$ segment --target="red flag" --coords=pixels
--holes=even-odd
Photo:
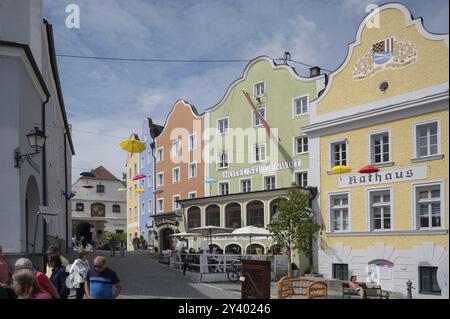
[[[250,104],[255,113],[258,117],[261,122],[265,128],[267,133],[269,136],[270,137],[275,140],[280,141],[280,139],[275,136],[271,130],[269,125],[257,110],[248,92],[242,91],[245,96]]]

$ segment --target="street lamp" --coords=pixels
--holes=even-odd
[[[28,142],[30,146],[34,151],[34,152],[26,154],[20,154],[20,151],[18,150],[15,151],[15,168],[20,168],[26,158],[30,159],[31,157],[36,155],[39,154],[45,143],[46,139],[46,137],[43,131],[39,130],[38,126],[33,128],[30,133],[26,135],[27,137]]]

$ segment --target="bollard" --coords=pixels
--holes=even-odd
[[[405,298],[410,299],[412,299],[412,289],[416,289],[413,287],[412,288],[412,283],[409,279],[406,284],[407,284],[407,297]]]

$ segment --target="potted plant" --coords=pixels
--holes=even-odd
[[[292,275],[292,277],[298,277],[299,273],[299,269],[296,263],[291,263]]]
[[[312,266],[308,268],[305,272],[304,276],[307,277],[315,277],[322,278],[323,276],[323,275],[318,273],[317,269],[313,266]]]

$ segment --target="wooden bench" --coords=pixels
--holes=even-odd
[[[367,287],[366,283],[358,283],[358,285],[364,289],[366,297],[366,299],[389,299],[389,292],[387,291],[382,290],[381,287]],[[350,287],[348,282],[344,282],[346,283],[343,283],[343,295],[344,299],[346,297],[350,299],[352,296],[356,296],[360,297],[360,293],[351,288]]]

